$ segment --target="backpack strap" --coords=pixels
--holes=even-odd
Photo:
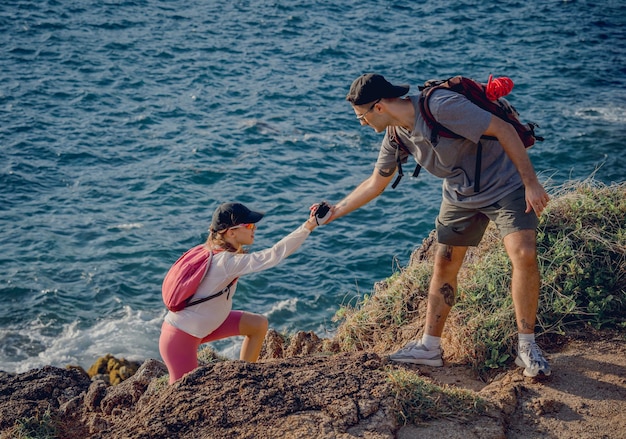
[[[429,109],[428,102],[432,93],[436,89],[441,87],[439,86],[433,86],[426,89],[422,89],[418,102],[420,112],[426,123],[431,130],[430,142],[434,147],[438,142],[440,132],[443,132],[447,137],[454,138],[461,138],[461,137],[437,122]]]
[[[189,298],[186,303],[185,307],[193,306],[213,299],[222,296],[223,294],[228,293],[227,300],[228,300],[230,293],[230,289],[232,285],[236,282],[238,278],[234,278],[227,286],[218,292],[212,295],[192,301]]]
[[[395,126],[388,127],[388,131],[390,143],[396,147],[395,156],[398,170],[398,174],[393,184],[392,185],[392,189],[395,189],[404,175],[402,168],[402,160],[400,156],[400,149],[406,153],[412,155],[408,149],[404,144],[399,137]],[[421,170],[421,164],[417,163],[412,175],[413,178],[417,178]]]
[[[477,149],[475,166],[474,185],[474,192],[477,193],[480,191],[480,181],[482,162],[482,149],[483,147],[482,142],[479,141],[477,145]]]
[[[426,88],[420,87],[423,90],[418,102],[420,111],[427,124],[431,130],[430,142],[435,146],[437,144],[439,136],[449,138],[463,138],[465,137],[456,133],[438,122],[430,111],[428,103],[432,93],[437,89],[444,89],[454,91],[460,94],[464,94],[460,91],[458,91],[453,88],[442,85],[437,85]],[[484,135],[480,138],[491,140],[498,140],[496,137]],[[474,102],[468,97],[470,101]]]

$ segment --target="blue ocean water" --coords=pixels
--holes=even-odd
[[[414,91],[424,80],[461,74],[485,81],[489,75],[511,77],[516,85],[509,99],[526,119],[537,122],[546,141],[529,151],[536,169],[548,187],[591,177],[605,183],[624,181],[626,166],[626,19],[623,1],[547,0],[488,2],[474,0],[407,2],[395,0],[298,0],[170,1],[16,0],[0,4],[0,313],[0,371],[21,372],[45,365],[90,364],[105,352],[131,359],[159,358],[158,337],[164,312],[159,287],[170,264],[186,249],[205,240],[211,213],[220,202],[239,201],[267,213],[257,232],[253,250],[268,247],[306,219],[309,205],[323,199],[336,203],[371,173],[381,136],[358,124],[344,97],[353,79],[365,72],[380,72],[393,82],[411,84]],[[373,203],[313,233],[300,250],[280,266],[242,279],[235,299],[236,308],[267,314],[271,327],[280,331],[313,330],[324,336],[333,332],[332,316],[342,303],[352,302],[407,263],[411,252],[430,233],[440,200],[440,181],[424,173],[415,181],[405,178],[396,191],[390,188]],[[216,342],[216,349],[234,358],[239,340]]]

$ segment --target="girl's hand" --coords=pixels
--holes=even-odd
[[[324,201],[316,205],[312,206],[312,210],[314,208],[315,218],[318,225],[322,225],[327,223],[331,217],[333,213],[333,207]]]
[[[326,223],[332,214],[331,206],[330,206],[324,202],[314,204],[310,208],[310,214],[309,219],[305,222],[305,227],[311,231],[315,229],[318,226]]]

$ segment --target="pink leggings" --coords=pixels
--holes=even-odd
[[[184,375],[198,367],[197,351],[201,344],[233,336],[241,335],[239,328],[239,323],[243,314],[243,311],[231,311],[222,325],[202,339],[193,336],[173,326],[166,322],[163,322],[159,343],[159,347],[160,353],[169,371],[169,383],[172,384]]]

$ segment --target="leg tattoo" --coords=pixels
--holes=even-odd
[[[451,307],[454,305],[455,301],[455,293],[454,289],[450,284],[446,283],[440,288],[440,293],[443,297],[446,304]]]
[[[525,319],[521,319],[522,330],[523,329],[530,330],[534,330],[534,329],[533,325],[530,325]]]

